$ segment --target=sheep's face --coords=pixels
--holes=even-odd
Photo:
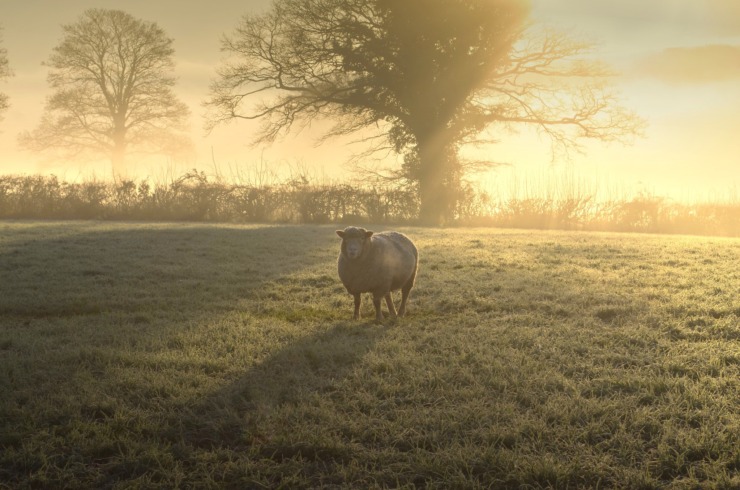
[[[343,230],[337,230],[336,232],[338,236],[342,238],[341,252],[349,259],[354,260],[360,258],[373,233],[372,231],[365,230],[364,228],[348,227]]]

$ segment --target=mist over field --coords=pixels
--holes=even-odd
[[[680,202],[713,201],[737,194],[738,113],[738,73],[735,69],[740,41],[735,1],[694,2],[687,0],[671,2],[600,4],[578,0],[556,3],[533,0],[530,18],[537,30],[546,28],[568,32],[575,40],[596,43],[591,57],[607,63],[616,75],[610,79],[625,106],[639,114],[647,123],[645,135],[627,146],[585,143],[584,152],[558,158],[554,175],[571,174],[606,193],[630,199],[641,193]],[[347,158],[364,150],[362,145],[349,145],[354,138],[341,138],[316,146],[316,140],[332,122],[318,122],[275,143],[255,146],[249,144],[260,125],[253,121],[242,121],[217,128],[208,134],[203,131],[204,103],[224,53],[220,52],[222,36],[232,33],[242,15],[259,15],[269,10],[271,1],[238,2],[222,0],[207,5],[196,2],[179,3],[127,1],[126,12],[143,21],[156,22],[173,41],[176,82],[173,93],[188,106],[191,114],[186,132],[193,144],[188,154],[135,155],[126,163],[125,178],[163,180],[177,178],[194,168],[209,174],[230,175],[235,168],[246,172],[266,161],[276,172],[299,163],[316,174],[343,181],[357,177]],[[0,93],[8,96],[9,107],[0,121],[0,174],[53,174],[66,181],[111,179],[110,163],[104,159],[65,159],[24,151],[18,144],[18,133],[32,130],[42,117],[44,101],[53,93],[47,82],[49,67],[44,65],[64,34],[61,26],[73,23],[89,8],[121,8],[114,3],[91,0],[75,0],[61,4],[43,1],[3,3],[0,7],[0,49],[6,49],[10,78],[0,68]],[[534,129],[519,128],[516,132],[495,134],[496,144],[486,149],[467,148],[467,158],[507,164],[470,178],[486,188],[510,192],[509,180],[539,180],[551,171],[551,144]],[[381,166],[395,166],[401,162],[386,155]],[[39,9],[49,15],[38,16]]]

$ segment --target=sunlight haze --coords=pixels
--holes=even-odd
[[[564,172],[607,191],[630,193],[647,192],[677,199],[709,199],[736,196],[740,159],[740,91],[740,3],[735,0],[673,0],[645,1],[533,0],[532,13],[533,28],[545,24],[597,45],[593,56],[604,61],[620,73],[614,81],[624,106],[638,113],[647,123],[644,137],[627,146],[595,142],[584,144],[584,152],[553,162],[548,140],[525,128],[519,134],[501,133],[499,143],[476,158],[507,164],[477,178],[491,186],[519,180],[542,180]],[[273,144],[255,148],[249,145],[258,124],[237,121],[217,127],[208,135],[203,128],[204,103],[221,57],[220,38],[233,31],[240,16],[269,8],[270,1],[138,1],[69,0],[64,2],[34,0],[0,2],[1,38],[14,76],[0,83],[0,91],[9,96],[10,108],[0,123],[0,174],[52,173],[70,180],[95,176],[107,179],[110,167],[105,162],[67,163],[22,151],[17,144],[18,133],[36,127],[50,91],[46,81],[47,68],[42,65],[62,37],[61,25],[75,22],[87,8],[117,8],[145,21],[157,22],[174,41],[178,81],[174,92],[191,108],[190,131],[196,152],[189,157],[173,160],[162,157],[130,164],[129,176],[159,178],[196,168],[208,172],[219,171],[227,177],[237,169],[253,167],[261,162],[280,168],[300,165],[322,178],[342,179],[350,175],[346,161],[355,149],[347,140],[330,140],[318,148],[314,143],[319,128],[291,135]]]

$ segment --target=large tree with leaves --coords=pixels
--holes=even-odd
[[[46,63],[50,68],[48,81],[54,93],[48,98],[40,126],[32,132],[20,135],[21,144],[34,151],[56,150],[68,158],[86,154],[111,158],[114,176],[119,176],[123,169],[125,155],[131,151],[171,153],[190,143],[182,132],[189,110],[173,93],[175,83],[173,42],[156,23],[139,20],[121,10],[89,9],[74,23],[63,26],[63,38]]]
[[[0,82],[6,79],[12,75],[9,66],[9,62],[7,56],[7,51],[4,47],[0,46]],[[0,92],[0,120],[3,114],[9,107],[9,102],[8,97],[5,93]],[[1,30],[0,31],[0,42],[2,41]]]
[[[496,128],[533,125],[552,138],[556,150],[577,147],[580,137],[610,140],[627,138],[639,130],[639,119],[619,107],[614,97],[601,83],[606,72],[599,63],[585,61],[590,47],[553,32],[540,30],[528,24],[529,4],[521,0],[275,0],[268,13],[245,16],[233,34],[223,39],[223,49],[231,55],[219,71],[208,103],[212,109],[208,122],[209,128],[231,119],[257,119],[264,122],[255,142],[269,141],[322,117],[335,121],[325,136],[345,135],[376,127],[394,151],[404,156],[399,175],[418,188],[421,221],[434,224],[453,214],[461,179],[469,168],[458,152],[467,143],[496,140]]]

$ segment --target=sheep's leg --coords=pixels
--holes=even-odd
[[[379,296],[373,295],[373,303],[375,308],[376,314],[376,321],[380,322],[383,318],[381,310],[381,298],[383,297]]]
[[[398,313],[398,316],[401,317],[405,316],[407,300],[409,296],[411,290],[414,284],[417,271],[416,266],[411,275],[407,281],[402,287],[402,297],[401,302]]]
[[[411,285],[407,286],[402,287],[402,297],[400,306],[398,311],[398,315],[399,317],[403,317],[405,315],[406,307],[407,300],[409,296],[411,288]]]
[[[387,305],[389,311],[389,315],[392,317],[396,317],[397,313],[392,299],[391,293],[390,292],[385,295],[386,306]]]
[[[361,295],[359,294],[354,294],[354,312],[353,319],[357,320],[360,319],[360,315]]]

